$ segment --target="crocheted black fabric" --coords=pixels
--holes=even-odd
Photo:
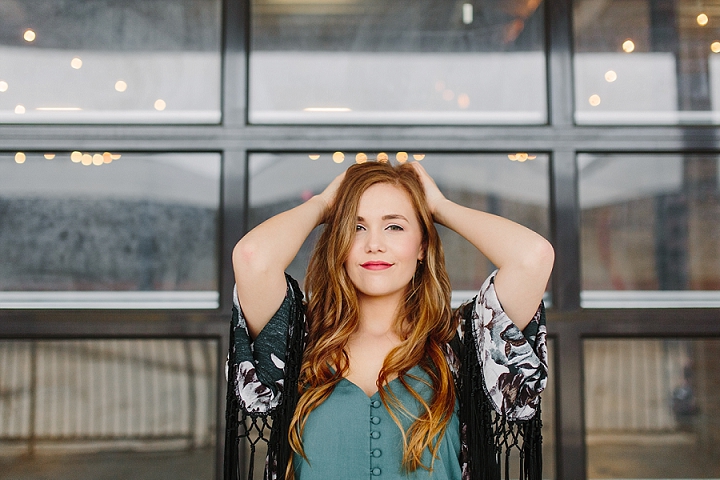
[[[464,342],[457,338],[450,344],[462,362],[457,378],[460,404],[459,418],[461,427],[463,480],[509,480],[514,477],[523,480],[542,480],[542,425],[539,405],[534,417],[525,421],[508,421],[505,416],[497,413],[490,402],[483,383],[472,325],[472,302],[459,313],[465,326]],[[292,453],[288,441],[289,424],[298,402],[298,378],[305,344],[303,295],[296,282],[288,276],[294,296],[291,308],[284,376],[285,380],[280,404],[269,412],[261,414],[244,412],[236,396],[237,367],[232,360],[229,364],[226,404],[226,425],[224,471],[224,480],[253,480],[257,463],[264,465],[264,480],[285,479],[285,468]],[[234,358],[234,328],[230,330],[230,359]],[[267,445],[267,458],[256,458],[263,449],[256,448],[262,443]],[[238,311],[234,307],[232,326],[237,325]],[[541,312],[544,321],[545,311],[543,305]]]
[[[478,361],[476,342],[472,325],[472,303],[465,305],[464,311],[459,312],[464,323],[464,340],[461,345],[459,339],[450,344],[462,360],[458,383],[460,409],[459,416],[463,449],[461,453],[461,461],[463,465],[463,479],[480,480],[497,480],[515,478],[522,480],[542,480],[542,426],[540,404],[531,419],[522,421],[509,421],[504,414],[498,414],[492,406],[482,380],[482,368]],[[511,468],[511,458],[515,454],[519,460],[517,471]],[[544,323],[545,310],[542,304],[541,309],[542,323]]]

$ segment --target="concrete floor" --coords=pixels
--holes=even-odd
[[[30,456],[0,457],[0,480],[213,480],[215,475],[215,448],[208,448],[189,451],[155,452],[114,452],[55,455],[45,454]]]

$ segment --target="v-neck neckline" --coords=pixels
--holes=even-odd
[[[343,376],[341,380],[346,382],[353,387],[359,390],[365,396],[370,400],[377,396],[379,397],[379,390],[376,390],[372,395],[368,396],[366,392],[360,387],[356,384],[347,378]],[[399,381],[399,376],[387,383],[386,388],[390,387],[394,382]],[[407,374],[413,373],[413,370],[421,368],[417,365],[408,370]]]

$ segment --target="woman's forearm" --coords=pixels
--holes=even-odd
[[[506,312],[516,325],[523,329],[531,319],[544,293],[554,260],[554,252],[551,244],[540,235],[525,227],[502,217],[464,207],[444,198],[434,204],[434,217],[437,222],[455,231],[469,241],[499,269],[495,282],[496,290]]]
[[[327,202],[320,196],[315,196],[306,202],[290,210],[280,213],[259,225],[245,235],[235,246],[232,258],[239,299],[251,336],[256,337],[281,304],[286,292],[285,271],[297,254],[305,240],[313,229],[322,222],[327,208]]]

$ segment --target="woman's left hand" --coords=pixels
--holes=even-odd
[[[429,175],[421,164],[417,162],[413,162],[412,165],[419,177],[423,186],[427,202],[430,210],[434,217],[437,212],[437,209],[441,202],[447,200],[437,186],[433,178]]]

